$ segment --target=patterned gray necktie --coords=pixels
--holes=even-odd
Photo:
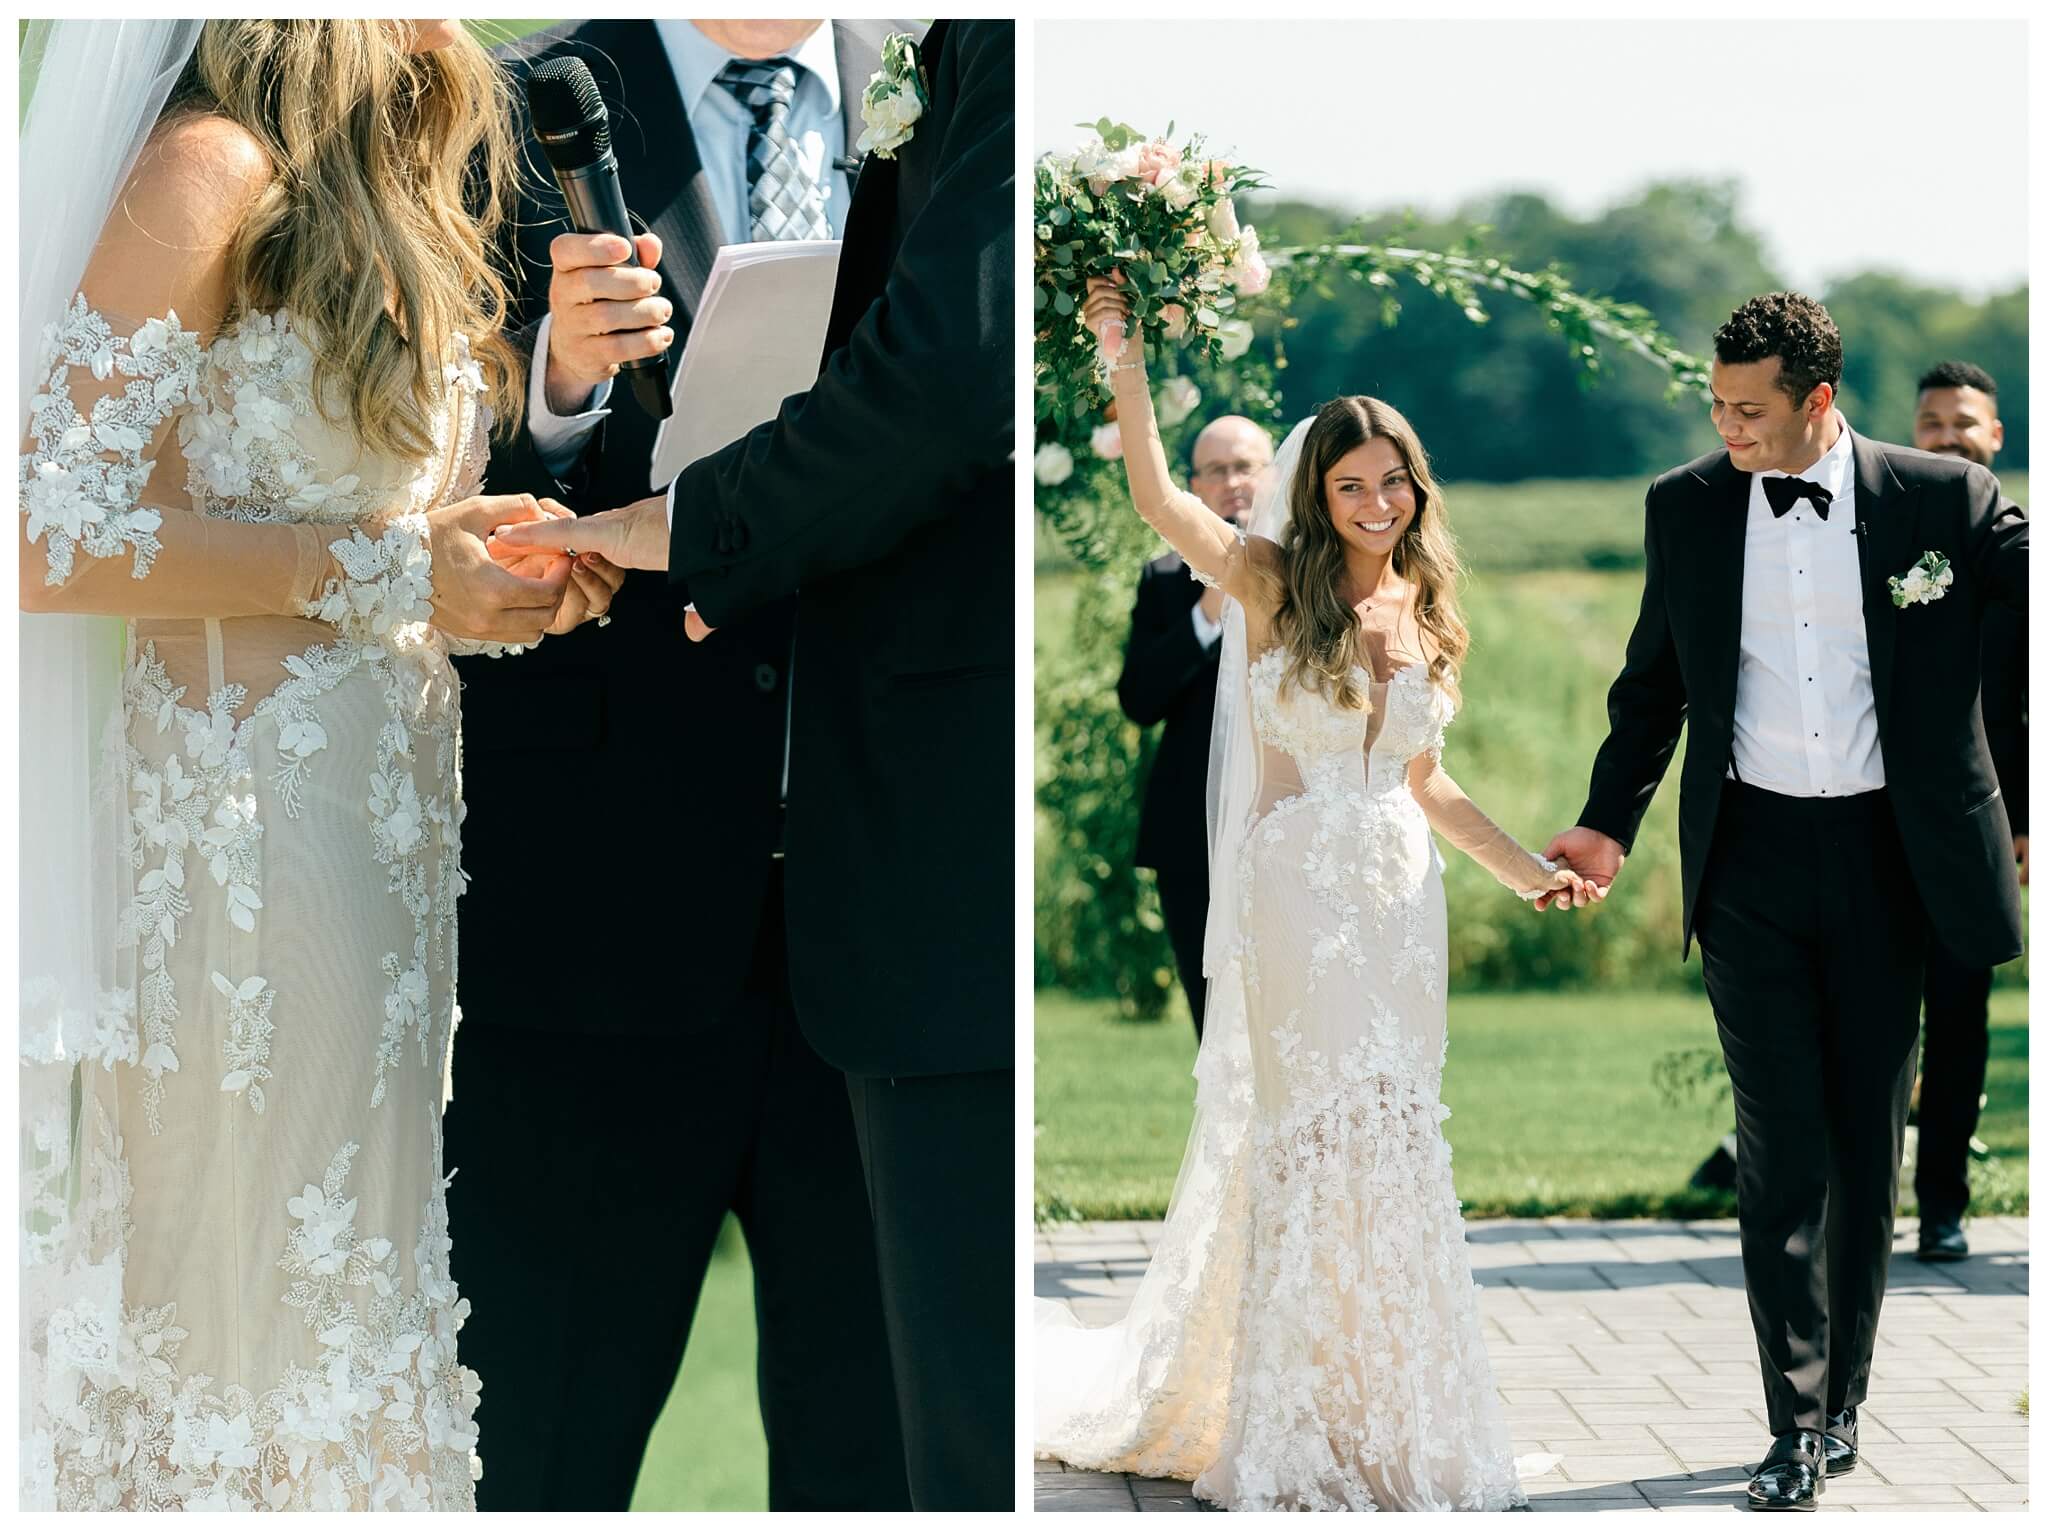
[[[757,241],[832,238],[832,230],[824,208],[824,189],[804,166],[788,124],[798,76],[796,66],[785,57],[760,60],[732,59],[715,78],[752,117],[747,144],[747,170],[751,237]]]

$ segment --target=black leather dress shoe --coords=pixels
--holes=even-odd
[[[1826,1476],[1832,1478],[1855,1470],[1859,1460],[1858,1451],[1856,1409],[1851,1407],[1828,1417],[1823,1437],[1823,1454]]]
[[[1813,1430],[1797,1430],[1778,1437],[1747,1486],[1748,1499],[1751,1510],[1814,1511],[1818,1498],[1824,1489],[1823,1435]]]
[[[1969,1257],[1969,1247],[1959,1219],[1932,1220],[1923,1218],[1919,1233],[1917,1256],[1921,1261],[1936,1262],[1960,1261]]]

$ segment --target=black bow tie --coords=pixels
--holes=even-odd
[[[1762,479],[1765,495],[1775,517],[1781,517],[1802,498],[1811,499],[1817,516],[1825,522],[1833,494],[1825,487],[1797,477],[1777,476]]]

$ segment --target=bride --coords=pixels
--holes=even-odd
[[[1573,874],[1523,850],[1462,795],[1438,762],[1469,637],[1455,607],[1456,554],[1419,439],[1399,412],[1373,397],[1340,397],[1294,428],[1275,461],[1246,536],[1170,484],[1140,346],[1128,344],[1110,375],[1136,509],[1228,603],[1212,759],[1212,893],[1205,954],[1210,1018],[1196,1064],[1197,1116],[1161,1239],[1127,1317],[1106,1329],[1080,1329],[1059,1304],[1037,1304],[1036,1452],[1080,1467],[1193,1480],[1197,1496],[1236,1510],[1504,1509],[1524,1502],[1482,1337],[1438,1093],[1446,1046],[1446,922],[1432,829],[1526,900],[1562,888],[1576,905],[1596,895]],[[1083,315],[1098,332],[1128,322],[1121,288],[1097,278]]]
[[[497,566],[488,538],[496,525],[568,512],[521,497],[477,498],[492,420],[516,415],[522,364],[501,329],[506,290],[487,258],[514,171],[509,119],[489,56],[455,23],[226,20],[37,25],[42,62],[24,138],[24,332],[27,417],[20,472],[23,717],[21,1496],[24,1509],[471,1509],[479,1380],[457,1360],[465,1304],[451,1275],[440,1129],[452,1020],[462,807],[453,649],[503,651],[601,614],[622,575],[600,563]],[[96,701],[102,650],[119,695]],[[486,207],[464,207],[473,163]]]

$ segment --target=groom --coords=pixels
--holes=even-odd
[[[792,594],[797,602],[785,863],[789,972],[797,1017],[813,1048],[846,1076],[875,1225],[877,1256],[913,1500],[918,1509],[1010,1509],[1014,1499],[1013,826],[1017,797],[1013,743],[1014,149],[1013,24],[937,21],[916,53],[928,100],[904,141],[867,157],[853,191],[821,372],[810,390],[785,401],[777,418],[685,470],[665,494],[577,522],[558,540],[499,538],[508,547],[572,547],[630,568],[663,569],[701,626],[720,629]],[[564,824],[635,833],[601,783],[561,787],[551,816]],[[682,863],[666,905],[681,927],[712,916],[726,891]],[[715,755],[724,745],[715,729],[696,738],[694,752]],[[605,932],[592,929],[585,949],[600,955]]]
[[[1739,1219],[1744,1270],[1774,1441],[1747,1489],[1756,1509],[1812,1509],[1827,1476],[1852,1470],[1887,1269],[1929,931],[1964,961],[1988,967],[2019,954],[2022,939],[2012,841],[1978,710],[1980,633],[1987,601],[2025,606],[2027,521],[1982,467],[1856,436],[1834,406],[1843,357],[1838,330],[1820,303],[1775,292],[1746,302],[1714,336],[1712,418],[1724,448],[1659,477],[1646,496],[1646,584],[1579,823],[1548,847],[1595,884],[1612,883],[1688,721],[1679,811],[1686,951],[1695,933],[1736,1104]],[[1928,554],[1946,571],[1907,581]]]

